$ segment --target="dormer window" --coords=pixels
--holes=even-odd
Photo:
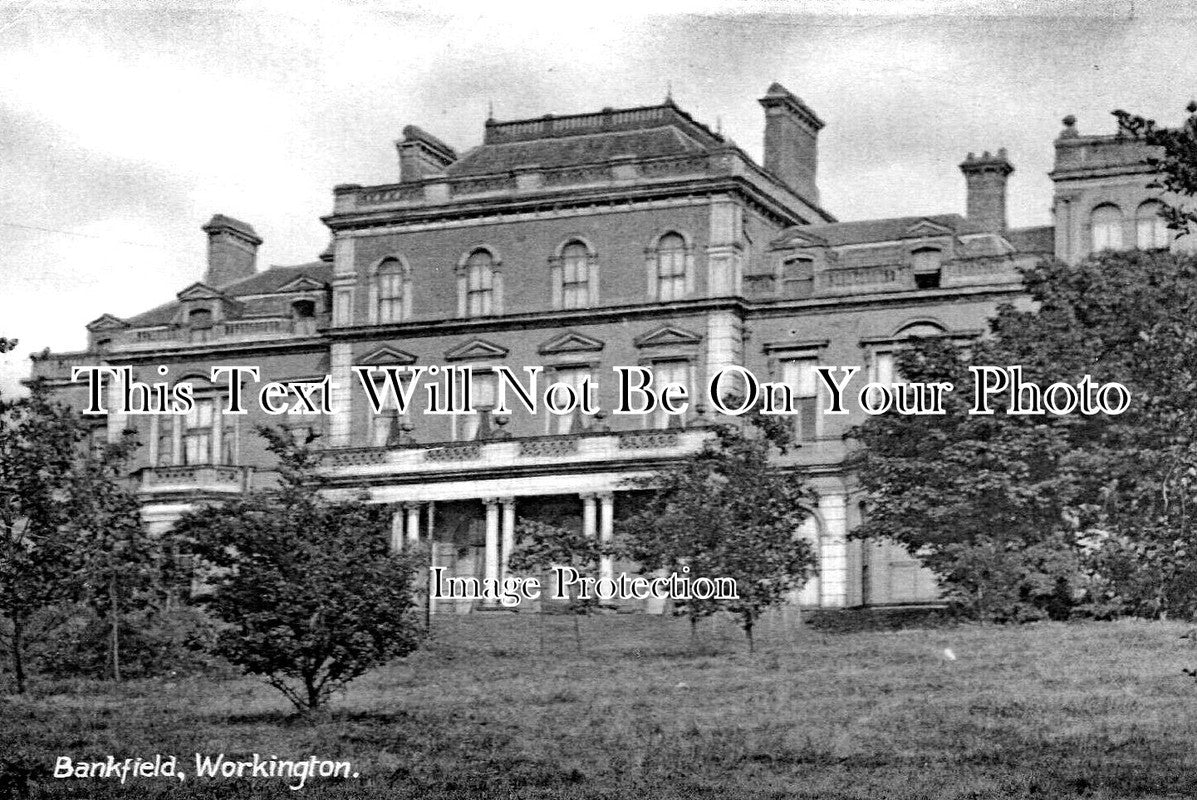
[[[916,287],[920,289],[928,289],[939,288],[941,284],[942,258],[942,251],[936,248],[922,248],[912,252],[911,261]]]
[[[292,302],[291,310],[294,332],[300,334],[311,335],[316,332],[316,303],[308,298]]]
[[[785,260],[782,265],[781,286],[781,296],[787,298],[807,298],[813,295],[814,264],[813,259],[806,257],[793,257]]]
[[[192,342],[207,342],[211,337],[211,330],[213,327],[213,317],[212,312],[208,309],[195,309],[190,312],[188,316],[188,326],[190,329],[190,337]]]

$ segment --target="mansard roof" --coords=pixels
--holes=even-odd
[[[1007,239],[1017,252],[1024,253],[1053,254],[1055,250],[1055,228],[1051,225],[1009,230],[1006,234]]]
[[[807,245],[807,240],[817,237],[832,247],[924,237],[939,229],[945,234],[958,235],[989,233],[986,228],[958,214],[914,216],[797,226],[787,229],[774,242],[775,246],[795,245],[800,246]]]
[[[332,279],[332,264],[320,261],[296,266],[274,266],[234,283],[221,287],[219,294],[232,298],[274,293],[289,285],[306,278],[299,286],[310,286],[309,280],[325,285]],[[139,327],[171,324],[176,318],[181,304],[176,300],[129,318],[127,322],[132,326]],[[249,316],[253,315],[252,300],[246,310]]]
[[[547,168],[602,162],[615,157],[633,155],[639,158],[683,155],[726,146],[726,140],[689,116],[670,101],[662,105],[625,109],[607,109],[594,113],[545,117],[505,122],[488,121],[483,144],[469,151],[445,170],[450,177],[497,173],[532,165]]]

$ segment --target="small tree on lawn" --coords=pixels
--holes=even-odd
[[[737,600],[686,600],[684,606],[693,626],[699,619],[722,609],[737,616],[752,651],[754,626],[765,610],[783,603],[815,573],[814,549],[798,532],[815,497],[800,474],[778,468],[771,459],[791,445],[790,429],[778,420],[751,412],[738,424],[713,424],[712,437],[698,453],[648,479],[636,481],[633,486],[650,491],[642,507],[621,522],[619,539],[627,557],[639,562],[644,569],[677,572],[691,578],[731,578],[737,583]]]
[[[78,585],[74,581],[72,539],[66,532],[80,446],[87,429],[77,414],[49,399],[46,389],[34,383],[28,396],[14,400],[0,399],[0,615],[17,693],[23,693],[27,687],[26,652],[32,639],[34,621],[47,610],[72,598]],[[11,347],[11,340],[4,340],[4,348]]]
[[[603,552],[595,538],[587,536],[582,532],[533,520],[521,520],[515,532],[518,544],[509,561],[509,568],[516,573],[545,573],[556,567],[572,567],[582,575],[593,574],[598,567]],[[591,613],[598,608],[599,602],[595,597],[581,598],[575,587],[569,587],[570,594],[568,606],[574,620],[575,641],[578,652],[582,652],[582,644],[579,617]],[[542,593],[549,591],[554,587],[542,587]]]
[[[73,569],[82,601],[88,604],[107,625],[107,662],[110,678],[121,681],[121,631],[128,611],[153,607],[161,594],[162,559],[166,542],[151,542],[142,525],[139,502],[133,490],[122,480],[128,460],[137,444],[135,437],[128,431],[121,441],[89,453],[80,459],[74,472],[69,510],[70,519],[66,526],[73,540]]]
[[[177,523],[176,530],[191,541],[195,552],[216,568],[208,580],[211,590],[203,602],[229,627],[219,635],[216,652],[249,673],[263,676],[302,712],[324,706],[332,693],[379,664],[416,650],[423,634],[413,600],[415,556],[389,553],[390,514],[384,506],[355,502],[329,502],[320,495],[319,452],[310,446],[314,436],[301,444],[285,431],[258,429],[279,461],[280,487],[188,513]]]

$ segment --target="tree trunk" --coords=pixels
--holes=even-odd
[[[573,614],[574,620],[574,632],[577,651],[580,655],[583,651],[582,640],[580,630],[580,619],[579,621],[580,614],[575,613]]]
[[[13,616],[13,630],[11,642],[11,655],[17,694],[24,694],[26,689],[26,679],[23,661],[23,626],[18,614]]]
[[[746,617],[743,626],[746,636],[749,648],[749,652],[752,653],[755,651],[754,645],[753,630],[754,620],[750,617]]]
[[[689,615],[690,631],[690,644],[691,650],[694,650],[697,639],[697,625],[698,621],[696,616],[692,614]]]
[[[115,571],[110,569],[109,589],[110,641],[109,645],[113,680],[121,683],[121,675],[119,649],[119,625],[120,615],[118,605]]]

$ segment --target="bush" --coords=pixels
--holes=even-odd
[[[222,661],[211,654],[218,632],[218,626],[201,608],[182,606],[168,610],[132,612],[122,616],[120,634],[122,670],[125,677],[141,678],[178,673],[195,673],[208,671],[220,665]],[[55,678],[102,678],[110,676],[108,650],[110,631],[107,622],[90,609],[80,608],[49,632],[44,641],[33,648],[34,661],[40,672]]]

